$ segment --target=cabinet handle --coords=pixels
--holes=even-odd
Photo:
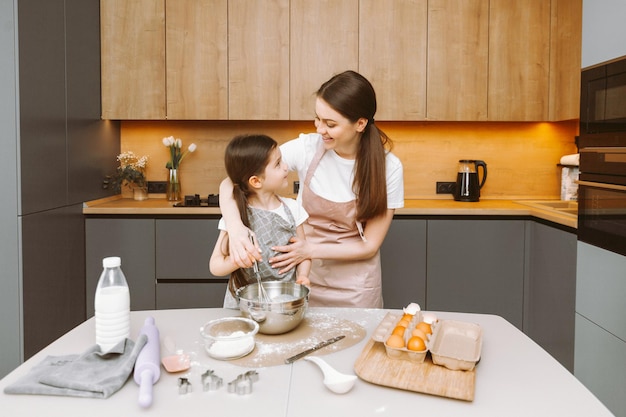
[[[579,185],[587,186],[605,189],[615,190],[622,191],[626,191],[626,186],[620,185],[603,183],[587,181],[583,181],[577,180],[579,181],[574,181]]]

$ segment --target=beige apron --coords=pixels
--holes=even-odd
[[[309,305],[316,306],[383,308],[381,279],[380,252],[366,260],[335,260],[313,259],[310,276],[311,286],[311,292],[309,298]],[[356,201],[342,202],[332,202],[312,192],[310,188],[310,180],[326,150],[321,146],[309,166],[303,186],[303,206],[310,216],[305,224],[306,239],[313,243],[336,243],[358,241],[362,239],[356,224]]]

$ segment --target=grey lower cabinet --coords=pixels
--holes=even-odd
[[[524,332],[547,351],[572,373],[574,369],[575,315],[577,246],[577,234],[532,221],[528,221],[526,241],[527,264],[525,281]]]
[[[218,233],[217,226],[218,219],[213,218],[201,219],[109,218],[88,217],[85,222],[86,235],[87,317],[93,316],[95,290],[102,268],[102,258],[109,256],[120,256],[122,260],[122,268],[129,284],[131,296],[131,310],[185,308],[222,307],[228,277],[215,277],[209,273],[208,262]]]
[[[392,222],[391,226],[380,250],[381,254],[382,279],[384,308],[401,308],[412,302],[416,302],[422,306],[426,306],[426,237],[427,221],[423,219],[417,219],[402,217],[396,217]]]
[[[443,220],[428,220],[427,245],[427,285],[426,308],[430,310],[488,313],[501,316],[522,330],[524,283],[524,236],[525,220],[477,220],[445,219]]]
[[[94,305],[95,291],[102,269],[102,259],[111,256],[121,256],[121,267],[128,282],[131,298],[131,310],[150,310],[156,308],[155,299],[155,219],[117,218],[87,218],[85,222],[86,248],[86,295],[87,317],[92,317],[94,313]]]
[[[514,218],[467,218],[459,219],[395,216],[381,250],[384,307],[401,308],[414,301],[430,311],[454,311],[493,314],[501,316],[522,330],[571,371],[573,367],[576,237],[574,231],[567,231],[531,220]],[[122,268],[130,285],[132,310],[155,309],[221,307],[227,286],[227,277],[215,277],[208,270],[209,259],[218,234],[218,218],[120,218],[112,217],[100,218],[86,217],[87,318],[92,316],[95,288],[102,269],[102,258],[108,256],[122,256]]]
[[[216,277],[209,272],[209,260],[219,232],[217,227],[219,219],[156,219],[156,305],[157,309],[181,308],[222,307],[228,277]]]

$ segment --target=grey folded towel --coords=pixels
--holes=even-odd
[[[130,338],[120,342],[107,353],[102,353],[99,346],[95,345],[80,355],[48,356],[43,361],[32,368],[29,373],[4,389],[5,394],[29,394],[104,398],[108,398],[122,387],[130,376],[138,355],[148,340],[146,334],[141,334],[135,343]]]

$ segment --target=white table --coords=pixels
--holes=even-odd
[[[468,402],[378,386],[358,379],[353,391],[343,395],[334,394],[324,387],[320,370],[309,361],[297,361],[292,364],[257,369],[259,377],[250,395],[233,395],[224,387],[217,391],[202,392],[199,375],[208,367],[224,378],[224,384],[249,369],[209,358],[200,344],[199,327],[210,319],[239,314],[234,310],[214,309],[138,311],[132,313],[131,337],[135,339],[147,316],[154,316],[162,339],[168,336],[175,340],[178,348],[196,352],[199,365],[192,368],[190,378],[194,391],[186,395],[179,395],[177,384],[178,374],[169,374],[162,369],[160,381],[154,386],[154,402],[150,409],[142,409],[137,405],[138,387],[131,378],[122,389],[106,400],[64,397],[0,394],[0,416],[86,416],[129,417],[143,415],[179,415],[189,417],[203,415],[230,416],[333,416],[338,415],[363,416],[381,415],[398,416],[414,415],[425,416],[505,416],[509,417],[548,416],[612,416],[605,406],[572,375],[547,353],[515,327],[500,317],[491,315],[436,312],[439,318],[473,322],[481,325],[484,331],[482,357],[476,369],[476,388],[474,402]],[[93,318],[74,329],[31,358],[0,381],[0,391],[24,374],[46,356],[81,353],[95,343]],[[354,373],[353,366],[374,329],[389,310],[363,309],[312,309],[317,311],[354,321],[368,330],[365,340],[349,348],[323,356],[332,365],[345,373]]]

